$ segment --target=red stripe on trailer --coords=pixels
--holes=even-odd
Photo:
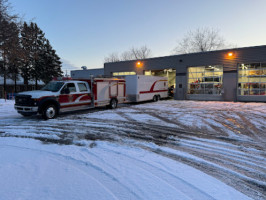
[[[156,81],[155,81],[151,87],[150,91],[152,92],[154,89],[156,83],[159,82],[164,81],[168,81],[166,80],[158,80]]]
[[[157,90],[155,91],[141,91],[138,93],[142,94],[147,93],[151,93],[164,92],[169,91],[167,90]]]

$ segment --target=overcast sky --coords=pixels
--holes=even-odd
[[[266,45],[266,0],[159,0],[8,0],[12,4],[14,12],[24,15],[24,20],[28,21],[33,20],[43,30],[57,52],[64,62],[64,70],[78,68],[85,65],[89,68],[99,68],[103,67],[103,58],[113,52],[120,53],[132,47],[138,47],[145,45],[151,49],[153,57],[170,55],[179,40],[181,40],[187,31],[195,29],[199,27],[208,27],[219,29],[222,35],[228,43],[235,44],[239,47],[249,46]]]

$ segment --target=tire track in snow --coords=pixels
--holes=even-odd
[[[189,199],[200,199],[211,200],[215,199],[208,194],[193,185],[172,173],[170,173],[157,167],[157,166],[151,164],[143,161],[143,160],[138,159],[127,154],[123,154],[122,152],[117,152],[113,150],[109,149],[107,149],[109,153],[110,152],[119,153],[120,156],[121,154],[124,158],[133,160],[138,162],[137,166],[141,168],[148,173],[149,173],[156,177],[160,180],[164,182],[168,185],[173,188],[179,193],[181,192],[183,195]],[[174,177],[175,179],[172,178]],[[170,181],[171,183],[168,182]]]
[[[127,197],[130,192],[130,198],[134,197],[134,199],[140,199],[140,198],[136,193],[132,193],[131,189],[127,188],[121,183],[115,177],[108,173],[98,166],[95,165],[91,163],[78,160],[70,156],[68,156],[56,153],[38,149],[22,147],[11,145],[1,145],[0,148],[4,146],[15,148],[23,150],[34,151],[52,156],[54,156],[54,162],[59,161],[80,171],[86,176],[90,177],[104,189],[111,196],[117,200],[122,199],[124,198],[119,198],[119,196],[125,197],[126,195]],[[119,191],[119,194],[115,194],[114,191]],[[109,185],[106,185],[107,182],[110,182]]]
[[[11,130],[7,127],[13,125],[12,130],[24,130],[31,133],[47,135],[47,137],[54,135],[58,136],[59,140],[51,140],[47,139],[47,142],[56,143],[64,140],[63,144],[72,144],[73,141],[86,140],[105,140],[118,143],[132,145],[154,143],[158,145],[158,150],[162,147],[167,147],[192,154],[206,161],[202,163],[198,163],[192,159],[185,158],[179,159],[186,164],[189,163],[193,166],[223,181],[255,199],[259,199],[262,195],[266,196],[261,189],[259,184],[255,183],[252,179],[240,179],[247,176],[258,181],[265,181],[265,176],[261,176],[265,171],[265,134],[263,131],[266,124],[260,122],[266,121],[265,113],[257,113],[243,104],[239,104],[231,110],[231,105],[226,103],[226,107],[222,109],[217,106],[206,107],[206,104],[199,102],[192,102],[196,105],[192,107],[190,102],[184,103],[180,106],[170,101],[166,103],[160,101],[159,103],[165,111],[156,107],[157,103],[136,105],[130,107],[130,115],[126,115],[127,108],[125,107],[112,111],[128,121],[122,121],[114,119],[105,119],[103,120],[89,117],[89,113],[100,112],[106,112],[102,109],[92,111],[67,114],[59,116],[58,120],[50,120],[48,123],[39,119],[29,118],[4,119],[0,121],[1,131],[0,135],[5,135],[3,132]],[[155,121],[141,123],[139,120],[134,119],[134,114],[146,114],[154,118]],[[187,125],[185,120],[187,116],[194,117],[192,126]],[[47,129],[48,124],[53,124],[54,131],[49,134],[49,129]],[[174,128],[167,125],[171,123],[181,128]],[[161,126],[153,123],[158,123],[157,120],[164,122]],[[231,175],[235,171],[239,172],[239,176]],[[219,172],[221,170],[217,166],[224,167],[226,170]],[[179,109],[172,111],[169,107],[168,103],[175,109]],[[261,123],[261,128],[256,127],[257,123]],[[207,165],[212,162],[212,167]],[[38,139],[43,141],[43,138],[35,138]],[[160,154],[164,157],[169,155]],[[227,136],[229,130],[231,135]],[[215,147],[218,142],[220,144]],[[23,137],[23,131],[21,137]]]
[[[261,182],[256,180],[257,179],[251,179],[247,177],[245,177],[240,173],[235,172],[233,171],[229,168],[224,168],[219,165],[209,161],[202,159],[199,160],[200,157],[195,156],[195,158],[189,158],[188,156],[180,155],[173,153],[166,152],[160,149],[155,149],[145,146],[142,148],[158,154],[162,156],[168,157],[179,162],[183,162],[183,163],[193,167],[206,173],[217,178],[223,182],[235,188],[245,194],[255,199],[260,199],[266,196],[266,186],[265,182]],[[181,149],[177,149],[181,151],[183,150]],[[182,151],[185,152],[187,151]],[[197,158],[199,159],[194,159]]]

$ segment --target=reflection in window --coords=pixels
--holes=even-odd
[[[250,64],[240,64],[238,68],[238,95],[266,95],[266,63],[254,63]]]
[[[189,67],[188,70],[188,94],[202,94],[217,95],[221,95],[222,88],[223,84],[222,85],[223,73],[223,66],[217,65],[212,65],[214,66],[209,66]]]
[[[78,83],[79,91],[82,92],[87,92],[88,90],[85,83]]]

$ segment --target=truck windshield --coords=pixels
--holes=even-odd
[[[53,82],[50,82],[40,90],[49,91],[56,92],[60,90],[60,89],[64,84],[64,82],[57,82],[51,81]]]

